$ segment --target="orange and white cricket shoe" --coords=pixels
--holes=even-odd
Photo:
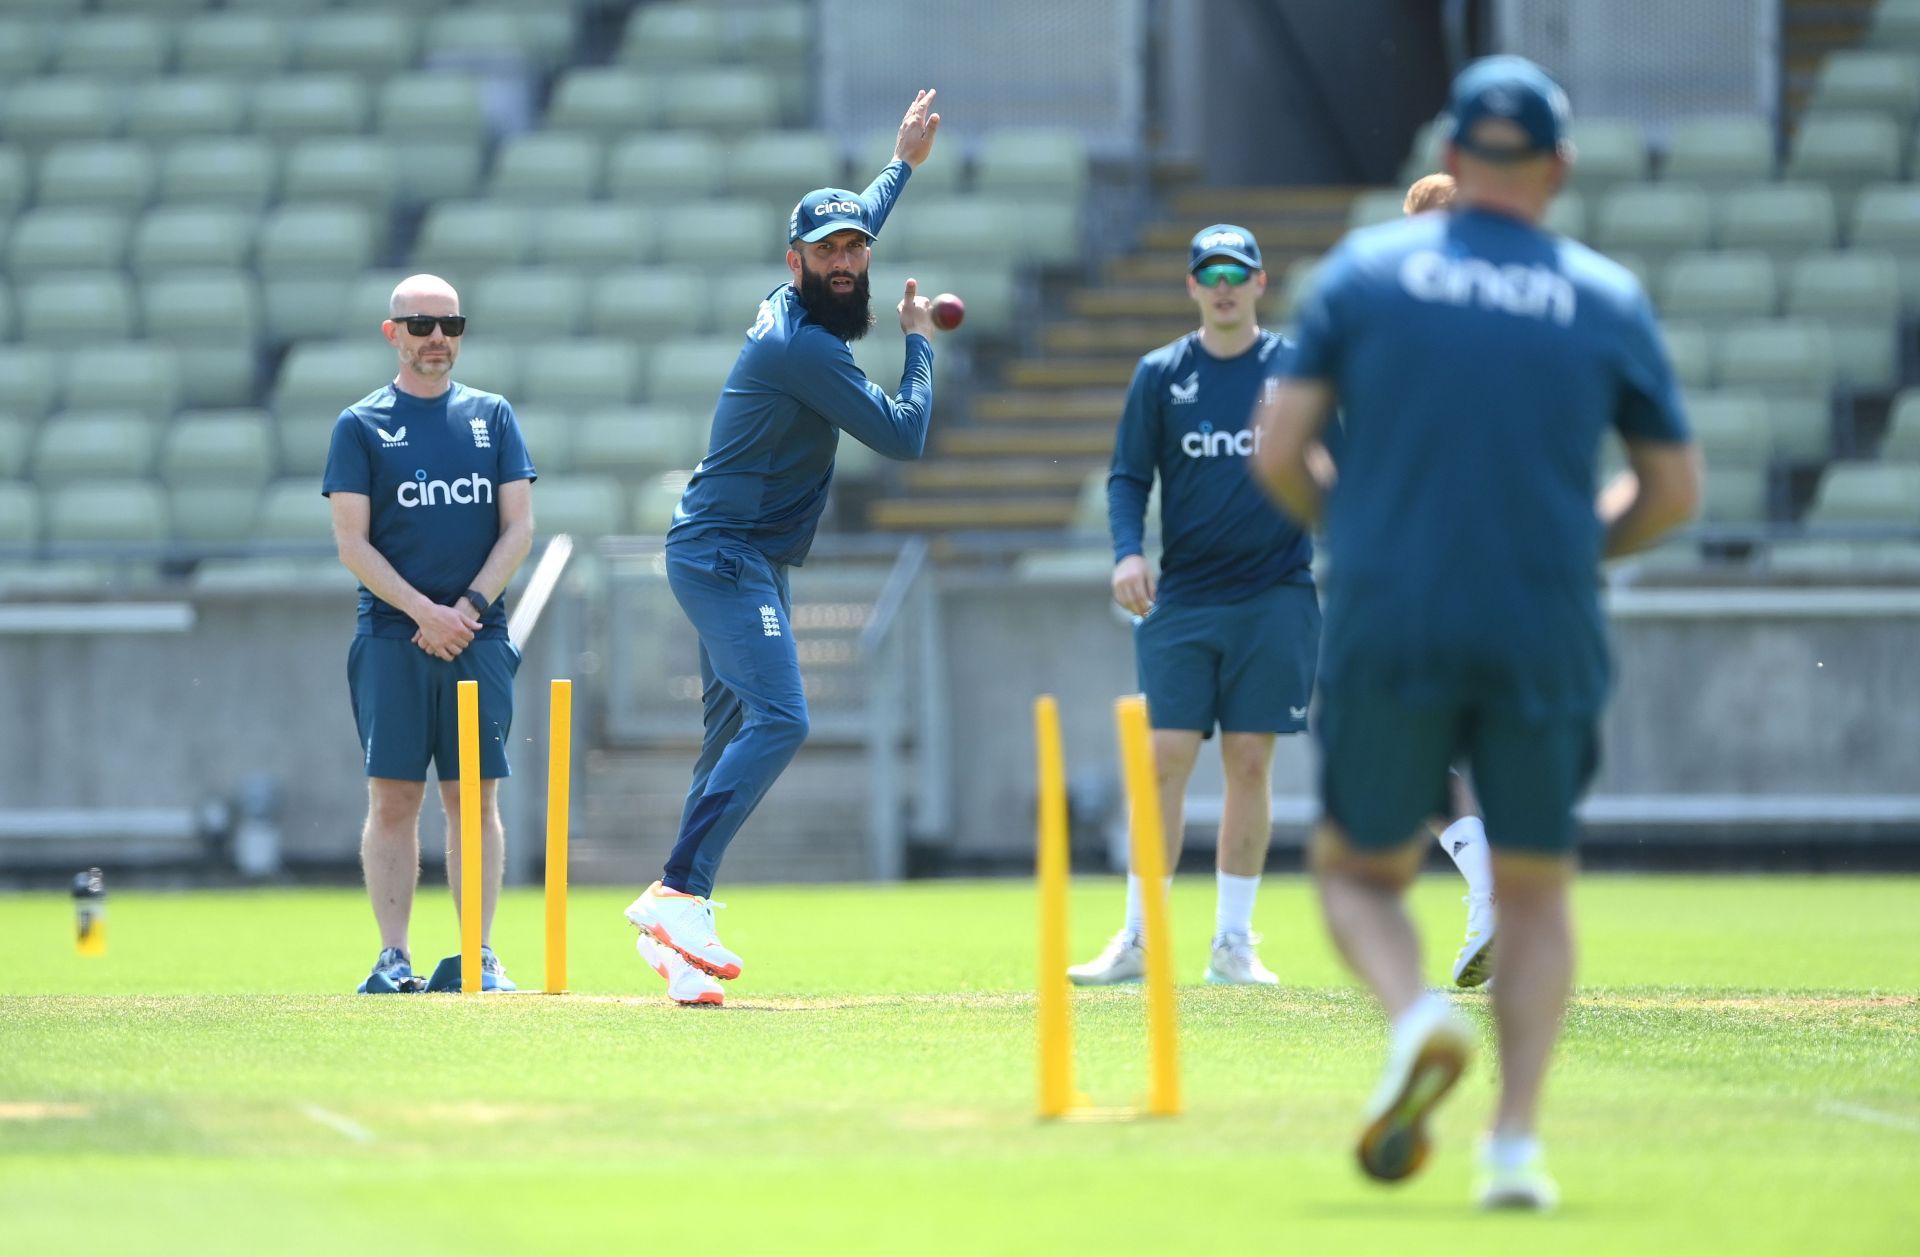
[[[659,976],[667,981],[667,994],[672,1001],[683,1006],[718,1006],[724,1004],[724,994],[719,983],[691,965],[675,951],[659,944],[649,934],[641,933],[636,937],[636,947],[641,957]]]
[[[715,928],[713,909],[725,906],[704,898],[667,888],[657,881],[624,910],[626,918],[644,934],[677,953],[696,969],[722,980],[732,980],[742,972],[742,959],[719,942]]]

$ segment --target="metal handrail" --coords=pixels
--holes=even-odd
[[[920,577],[929,556],[929,546],[924,536],[912,535],[900,546],[898,556],[883,585],[859,640],[862,655],[868,657],[875,655],[885,641]]]
[[[558,534],[551,538],[543,551],[515,608],[508,618],[508,636],[516,646],[524,647],[556,589],[575,548],[572,537],[567,534]]]

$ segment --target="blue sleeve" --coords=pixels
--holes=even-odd
[[[883,168],[860,196],[871,229],[876,238],[911,174],[912,168],[904,160],[894,159]]]
[[[1643,291],[1638,293],[1624,325],[1619,390],[1613,424],[1625,439],[1680,443],[1691,439],[1671,364],[1649,303]]]
[[[1343,346],[1338,316],[1343,287],[1350,273],[1346,249],[1335,250],[1320,270],[1296,312],[1296,330],[1292,350],[1282,372],[1289,378],[1331,380],[1336,379]]]
[[[906,336],[906,359],[899,394],[893,398],[866,377],[853,358],[847,343],[821,329],[812,328],[789,342],[783,364],[786,390],[803,404],[878,453],[897,460],[917,460],[924,450],[933,399],[931,368],[933,352],[928,340],[918,334]]]
[[[536,481],[537,474],[510,404],[503,399],[499,404],[495,415],[496,445],[496,482],[502,484],[520,480]]]
[[[340,414],[332,432],[328,456],[323,476],[322,495],[326,496],[336,492],[350,492],[372,497],[373,480],[370,454],[365,442],[364,426],[350,410]]]
[[[1144,359],[1134,373],[1118,429],[1108,482],[1108,521],[1116,563],[1129,556],[1144,553],[1144,518],[1157,466],[1161,429],[1156,370]]]

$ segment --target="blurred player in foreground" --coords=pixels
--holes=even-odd
[[[683,494],[668,534],[666,565],[670,587],[700,637],[704,735],[675,841],[662,875],[627,908],[643,958],[667,979],[669,998],[686,1005],[723,1002],[717,982],[739,976],[743,961],[718,940],[710,894],[726,847],[807,737],[808,713],[790,620],[789,567],[804,561],[826,502],[841,430],[887,457],[911,460],[922,454],[932,408],[932,304],[909,278],[898,311],[907,346],[900,391],[893,397],[864,377],[848,347],[872,325],[868,276],[872,244],[911,174],[930,154],[940,121],[928,89],[917,94],[900,126],[893,158],[863,193],[826,187],[801,198],[790,218],[787,262],[793,280],[764,300],[725,385],[713,419],[709,448]]]
[[[1391,1019],[1388,1058],[1357,1152],[1367,1174],[1391,1182],[1415,1173],[1428,1155],[1427,1117],[1465,1069],[1475,1035],[1441,994],[1423,990],[1418,942],[1402,899],[1419,863],[1422,824],[1444,808],[1449,765],[1465,757],[1483,808],[1501,911],[1501,941],[1493,1002],[1500,1056],[1499,1103],[1481,1152],[1481,1205],[1548,1209],[1557,1198],[1535,1131],[1538,1098],[1571,987],[1574,954],[1567,889],[1574,870],[1574,806],[1598,763],[1598,728],[1611,672],[1595,574],[1600,558],[1644,549],[1696,510],[1701,472],[1650,306],[1637,281],[1619,265],[1537,226],[1568,173],[1566,94],[1534,63],[1500,56],[1469,65],[1453,83],[1447,169],[1458,183],[1456,208],[1355,232],[1333,253],[1303,307],[1292,371],[1263,409],[1258,471],[1294,517],[1313,524],[1326,512],[1333,559],[1322,669],[1322,809],[1313,854],[1329,929],[1348,964],[1377,994]],[[1337,403],[1345,415],[1338,486],[1329,497],[1307,461]],[[1610,426],[1623,435],[1631,471],[1593,499],[1601,440]]]
[[[1320,612],[1311,574],[1311,543],[1303,532],[1264,498],[1245,461],[1255,442],[1251,420],[1263,388],[1278,371],[1287,345],[1277,333],[1260,328],[1255,308],[1267,282],[1256,238],[1240,227],[1222,224],[1203,229],[1191,242],[1187,290],[1199,309],[1201,328],[1143,357],[1135,372],[1118,430],[1108,487],[1109,521],[1116,561],[1110,584],[1115,601],[1134,616],[1138,679],[1147,699],[1170,870],[1183,844],[1185,788],[1204,739],[1220,728],[1225,791],[1218,838],[1216,919],[1205,981],[1232,984],[1277,984],[1256,953],[1252,914],[1270,840],[1270,769],[1276,735],[1305,729],[1318,647]],[[1095,985],[1137,981],[1144,975],[1142,887],[1137,873],[1129,872],[1124,926],[1096,958],[1067,971],[1074,984]],[[1144,555],[1143,522],[1155,475],[1160,479],[1164,552],[1157,577]]]

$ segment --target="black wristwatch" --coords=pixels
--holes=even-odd
[[[474,607],[476,617],[484,616],[491,604],[489,600],[476,589],[470,588],[464,592],[463,596]]]

